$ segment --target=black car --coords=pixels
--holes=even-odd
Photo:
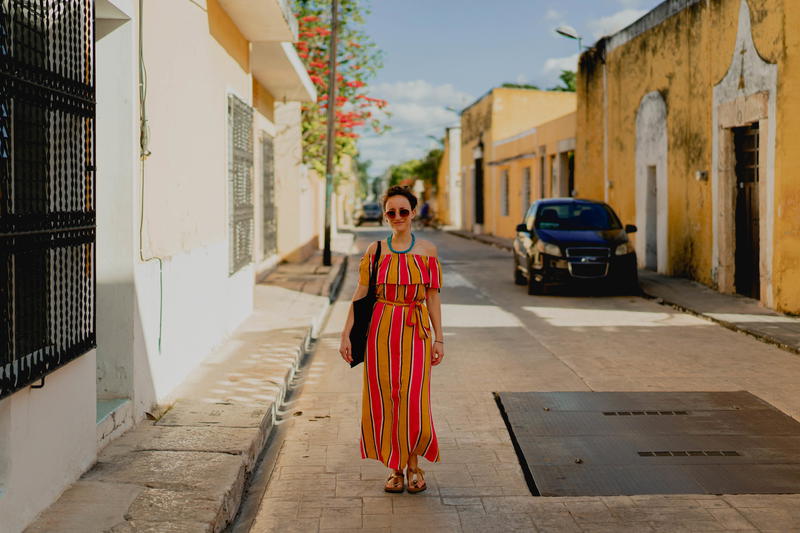
[[[517,235],[514,241],[514,281],[521,286],[527,284],[529,294],[544,294],[551,285],[581,282],[608,283],[618,290],[630,293],[639,293],[636,253],[627,235],[636,231],[636,226],[630,224],[623,227],[614,211],[605,203],[576,199],[540,199],[529,208],[524,223],[517,225]]]
[[[376,203],[364,203],[358,212],[356,218],[356,225],[359,226],[365,222],[378,222],[381,226],[383,222],[382,211],[380,204]]]

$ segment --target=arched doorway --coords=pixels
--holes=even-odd
[[[667,127],[667,105],[661,93],[654,91],[644,96],[637,113],[636,126],[636,219],[639,232],[636,241],[636,248],[639,266],[663,273],[667,271],[668,190],[667,157],[668,146]]]

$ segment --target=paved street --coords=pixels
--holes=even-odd
[[[800,357],[704,320],[639,297],[562,295],[535,297],[513,284],[510,252],[443,233],[426,234],[437,243],[444,270],[443,311],[447,353],[442,365],[433,369],[433,416],[442,449],[442,463],[424,465],[430,490],[421,495],[388,495],[382,489],[387,470],[381,464],[360,460],[358,445],[362,369],[350,370],[337,353],[339,332],[353,291],[357,261],[351,261],[346,284],[308,369],[302,393],[287,409],[294,414],[252,531],[397,531],[424,528],[430,531],[731,531],[735,530],[800,531],[800,495],[760,496],[717,496],[711,495],[554,498],[530,497],[515,453],[492,393],[498,391],[692,391],[747,390],[796,418],[800,418]],[[384,233],[370,227],[359,231],[356,243],[361,250]]]

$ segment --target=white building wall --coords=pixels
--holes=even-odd
[[[323,205],[318,204],[315,180],[322,181],[314,173],[309,171],[302,162],[301,127],[301,105],[295,102],[275,104],[275,120],[277,133],[275,139],[276,202],[278,207],[278,253],[283,256],[297,251],[299,247],[307,245],[316,235],[320,235],[318,226]]]
[[[93,350],[45,377],[45,386],[40,389],[24,389],[0,401],[0,533],[13,533],[21,531],[40,512],[58,498],[62,491],[92,465],[96,458],[95,413],[95,352]]]
[[[450,223],[456,228],[463,228],[463,221],[462,208],[463,198],[462,178],[460,170],[461,127],[455,127],[447,130],[449,136],[448,141],[449,158],[448,165],[449,176],[448,177]]]
[[[164,401],[170,393],[252,310],[254,267],[250,265],[229,277],[228,148],[228,95],[233,94],[251,104],[252,81],[250,76],[209,33],[208,14],[196,4],[187,2],[146,3],[142,45],[147,76],[147,111],[150,155],[144,162],[143,178],[145,186],[144,205],[135,207],[144,211],[143,254],[149,261],[134,260],[137,309],[134,317],[135,331],[139,337],[135,343],[135,413],[138,419],[156,403]]]

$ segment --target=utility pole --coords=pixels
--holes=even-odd
[[[331,34],[329,52],[329,75],[327,109],[327,142],[325,188],[325,223],[324,234],[323,265],[329,267],[332,263],[331,256],[331,218],[332,212],[331,205],[333,189],[334,159],[336,124],[335,112],[336,108],[336,65],[338,30],[338,0],[332,0]]]

